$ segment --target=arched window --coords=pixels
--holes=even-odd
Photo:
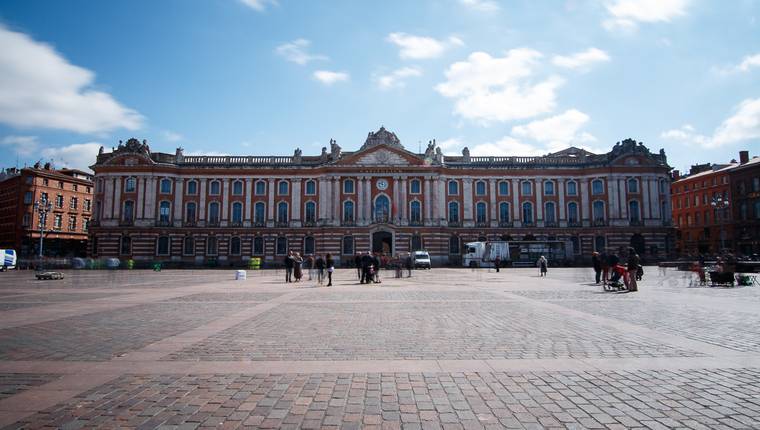
[[[555,189],[554,185],[555,185],[553,181],[545,181],[544,184],[544,195],[554,195],[555,193]]]
[[[570,238],[573,254],[579,254],[581,253],[580,246],[580,242],[578,237],[577,236],[573,236]]]
[[[341,253],[344,255],[353,255],[354,253],[354,240],[353,236],[345,236],[342,238],[341,245],[342,243],[341,249]]]
[[[308,195],[315,195],[316,193],[316,182],[313,180],[308,180],[305,185],[305,194]]]
[[[545,210],[544,219],[546,223],[556,223],[556,206],[554,202],[546,202],[545,205]]]
[[[286,255],[288,250],[288,247],[287,238],[283,236],[279,236],[276,240],[276,254],[279,255]]]
[[[343,222],[347,224],[353,223],[354,221],[354,203],[351,201],[345,201],[343,204]]]
[[[449,239],[449,254],[456,255],[460,254],[460,241],[458,236],[451,235]]]
[[[255,187],[255,195],[265,195],[266,193],[266,182],[262,180],[260,180],[256,182]]]
[[[353,194],[354,192],[354,180],[350,179],[346,179],[343,183],[343,190],[344,194]]]
[[[457,195],[458,193],[458,182],[453,180],[449,180],[451,181],[448,181],[448,194],[451,195]]]
[[[523,196],[532,195],[532,183],[529,181],[523,181],[521,184],[521,193]]]
[[[374,220],[377,222],[388,222],[390,219],[390,202],[387,196],[383,195],[379,195],[375,200],[374,211]]]
[[[312,201],[309,201],[305,203],[305,221],[308,222],[312,223],[316,222],[316,203]]]
[[[219,217],[220,212],[219,207],[219,202],[210,202],[209,205],[208,215],[208,219],[209,223],[214,224],[220,223],[219,222],[220,218]]]
[[[128,236],[121,236],[120,241],[120,255],[130,255],[132,252],[132,242],[130,237]]]
[[[307,255],[311,255],[315,254],[315,239],[310,236],[306,236],[304,240],[304,254]]]
[[[289,191],[289,184],[288,182],[283,180],[278,183],[278,195],[288,195]]]
[[[594,250],[597,252],[604,252],[606,247],[606,240],[604,236],[596,236],[594,240]]]
[[[603,201],[596,200],[598,201],[594,201],[592,211],[593,209],[593,217],[595,222],[603,222],[606,218],[605,209],[605,205]]]
[[[628,179],[627,184],[629,193],[637,193],[639,192],[638,181],[637,179],[631,178],[632,179]]]
[[[533,208],[532,203],[528,202],[524,202],[522,206],[522,220],[524,224],[532,224],[533,222]]]
[[[240,255],[241,253],[241,238],[236,236],[237,237],[232,237],[230,241],[230,254],[233,255]]]
[[[186,236],[183,240],[183,255],[194,255],[195,251],[195,245],[193,237],[189,236]]]
[[[639,202],[636,200],[631,200],[629,203],[629,217],[630,221],[635,222],[637,222],[641,220]]]
[[[124,202],[123,208],[122,219],[126,221],[133,221],[134,217],[134,201],[130,200],[128,200]]]
[[[220,195],[221,191],[221,185],[219,181],[218,180],[214,180],[210,182],[209,190],[209,194],[212,195]]]
[[[510,210],[509,203],[505,202],[501,202],[499,205],[499,222],[504,223],[508,223],[510,220]]]
[[[479,223],[485,223],[487,220],[487,206],[485,202],[480,202],[476,203],[476,222]]]
[[[414,179],[410,181],[410,194],[420,194],[421,192],[421,181],[417,179]]]
[[[264,241],[263,237],[259,236],[255,236],[253,240],[253,254],[256,255],[263,255],[264,253]]]
[[[160,192],[163,194],[167,194],[171,193],[172,185],[172,184],[171,180],[165,178],[160,181]]]
[[[577,183],[574,181],[568,181],[566,187],[567,192],[566,192],[568,196],[573,196],[577,195]]]
[[[264,223],[265,221],[265,213],[266,209],[265,204],[264,202],[256,202],[254,206],[254,222],[258,224]]]
[[[475,185],[475,187],[476,195],[481,196],[487,195],[486,194],[486,182],[484,181],[477,181]]]
[[[185,218],[185,222],[192,223],[196,221],[196,218],[197,206],[195,202],[188,202],[186,205]]]
[[[421,209],[421,202],[415,200],[410,203],[410,222],[413,223],[418,224],[422,222]]]
[[[170,221],[170,217],[171,203],[167,201],[163,201],[160,203],[159,212],[159,221],[162,223],[167,223]]]
[[[164,256],[169,255],[170,245],[170,241],[168,236],[160,236],[157,240],[157,255],[162,256]]]
[[[128,193],[131,192],[135,192],[136,188],[136,179],[133,177],[129,177],[125,180],[125,184],[124,191]]]
[[[452,223],[456,223],[459,222],[459,206],[457,202],[449,202],[448,207],[448,221]]]
[[[232,193],[234,195],[243,195],[243,182],[239,180],[237,180],[233,182]]]
[[[604,193],[604,184],[602,180],[600,179],[596,179],[592,181],[592,194],[595,195],[599,195]]]
[[[240,202],[234,202],[232,205],[232,222],[235,223],[242,223],[243,213],[243,204]]]
[[[509,183],[506,181],[500,181],[498,186],[499,191],[499,195],[506,196],[504,195],[509,195]]]
[[[188,180],[187,185],[186,194],[191,195],[196,195],[197,193],[198,182],[195,180]]]
[[[422,238],[420,235],[413,235],[411,238],[410,245],[410,249],[412,252],[424,249],[423,247],[423,243]]]
[[[569,202],[568,205],[568,222],[571,223],[578,223],[579,219],[578,206],[576,202]]]
[[[206,247],[206,254],[212,256],[219,254],[218,253],[218,241],[216,237],[212,236],[207,238]]]
[[[287,203],[283,201],[284,202],[279,202],[277,206],[277,221],[280,223],[287,223],[289,219],[288,209],[288,205]]]

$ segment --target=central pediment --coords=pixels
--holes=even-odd
[[[408,166],[412,164],[408,160],[398,153],[382,148],[362,155],[353,162],[358,165],[373,165],[396,166]]]

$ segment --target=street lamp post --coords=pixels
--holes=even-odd
[[[721,252],[725,249],[725,233],[724,229],[725,217],[725,210],[729,209],[730,204],[729,200],[725,199],[721,196],[716,196],[711,200],[711,205],[716,211],[716,213],[721,212],[720,221],[720,232],[721,250],[718,251]]]
[[[41,199],[34,203],[34,211],[38,213],[39,217],[39,230],[40,234],[39,255],[40,261],[43,257],[43,245],[44,235],[46,228],[47,215],[52,209],[52,203],[46,199]]]

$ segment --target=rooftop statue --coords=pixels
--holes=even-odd
[[[362,150],[376,145],[383,144],[390,146],[394,146],[399,148],[403,148],[398,137],[397,138],[396,134],[385,129],[382,125],[379,130],[373,133],[369,132],[364,144],[363,145],[360,150]]]

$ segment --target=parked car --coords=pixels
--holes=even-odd
[[[426,251],[413,251],[413,262],[414,268],[420,268],[431,269],[431,262],[429,253]]]
[[[57,280],[62,279],[64,278],[64,274],[60,272],[52,271],[41,271],[43,272],[38,272],[37,271],[36,276],[38,280]]]

